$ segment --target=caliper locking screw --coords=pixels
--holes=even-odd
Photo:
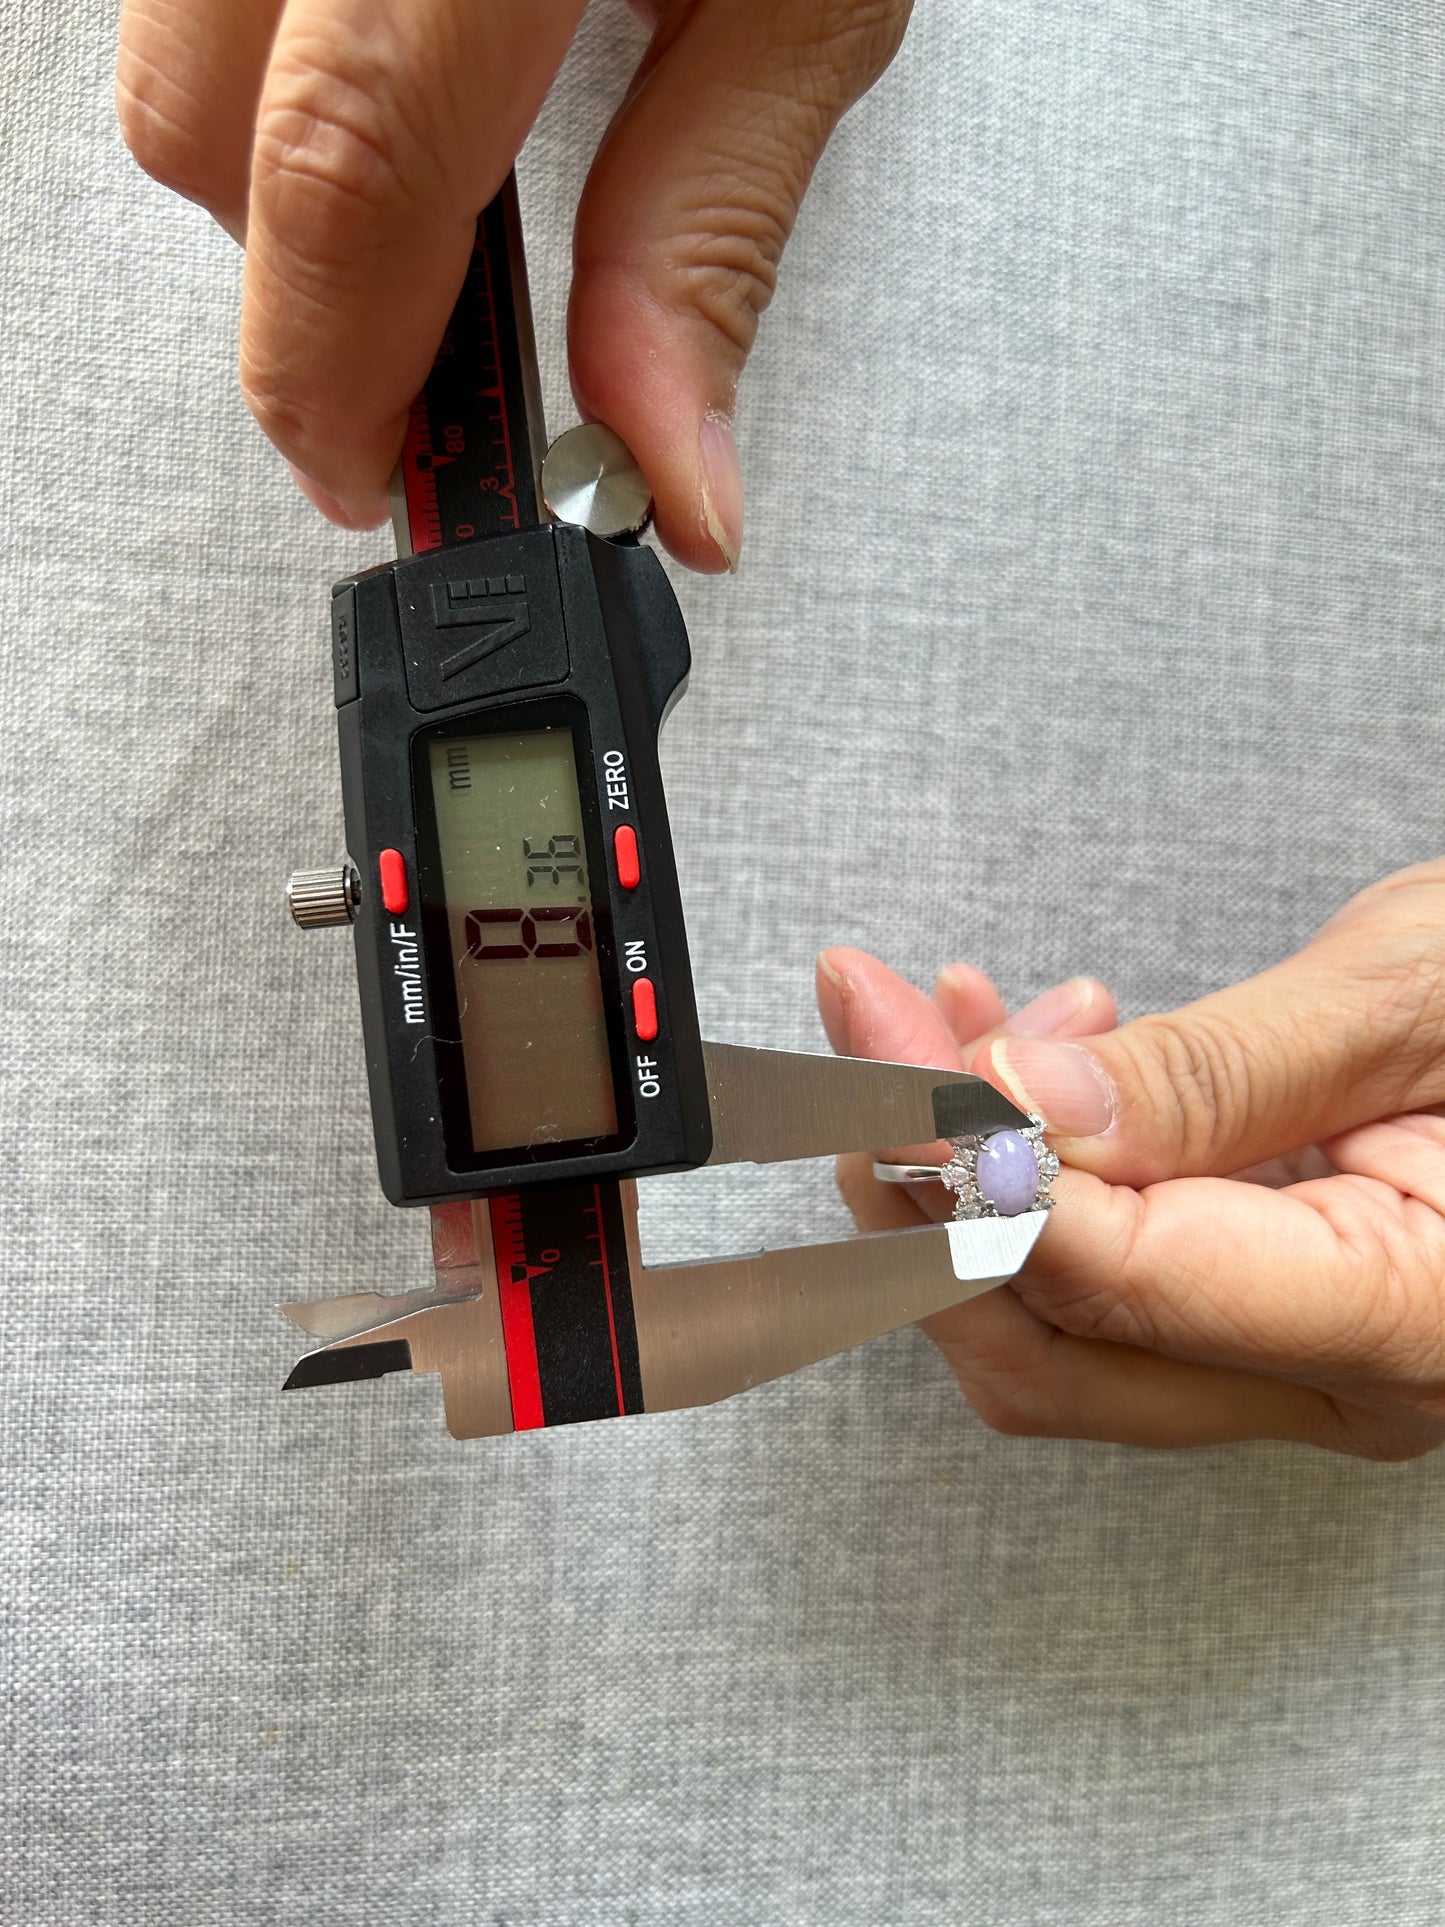
[[[651,488],[630,450],[614,432],[599,423],[588,423],[567,430],[550,445],[541,467],[541,490],[547,509],[560,523],[581,528],[600,537],[614,539],[636,536],[646,528],[652,514]]]
[[[360,900],[360,879],[354,866],[348,862],[326,868],[294,871],[288,882],[287,899],[291,917],[300,928],[309,929],[348,924],[354,921]]]

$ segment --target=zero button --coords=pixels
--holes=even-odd
[[[640,865],[637,841],[635,831],[629,826],[622,826],[615,831],[614,848],[619,882],[623,888],[629,890],[637,888],[640,880]]]

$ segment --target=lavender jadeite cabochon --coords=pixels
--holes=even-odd
[[[1035,1149],[1019,1132],[1007,1129],[988,1136],[978,1151],[976,1173],[979,1192],[1000,1216],[1015,1216],[1027,1211],[1034,1205],[1039,1185],[1039,1165]]]

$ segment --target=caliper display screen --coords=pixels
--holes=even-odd
[[[433,737],[428,746],[432,796],[473,1151],[479,1154],[613,1135],[618,1124],[573,735],[565,725],[517,732]]]

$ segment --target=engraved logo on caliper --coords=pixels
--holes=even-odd
[[[435,628],[478,627],[482,631],[439,665],[442,678],[449,679],[527,635],[530,625],[525,579],[521,574],[502,577],[468,579],[433,584],[432,591]]]

